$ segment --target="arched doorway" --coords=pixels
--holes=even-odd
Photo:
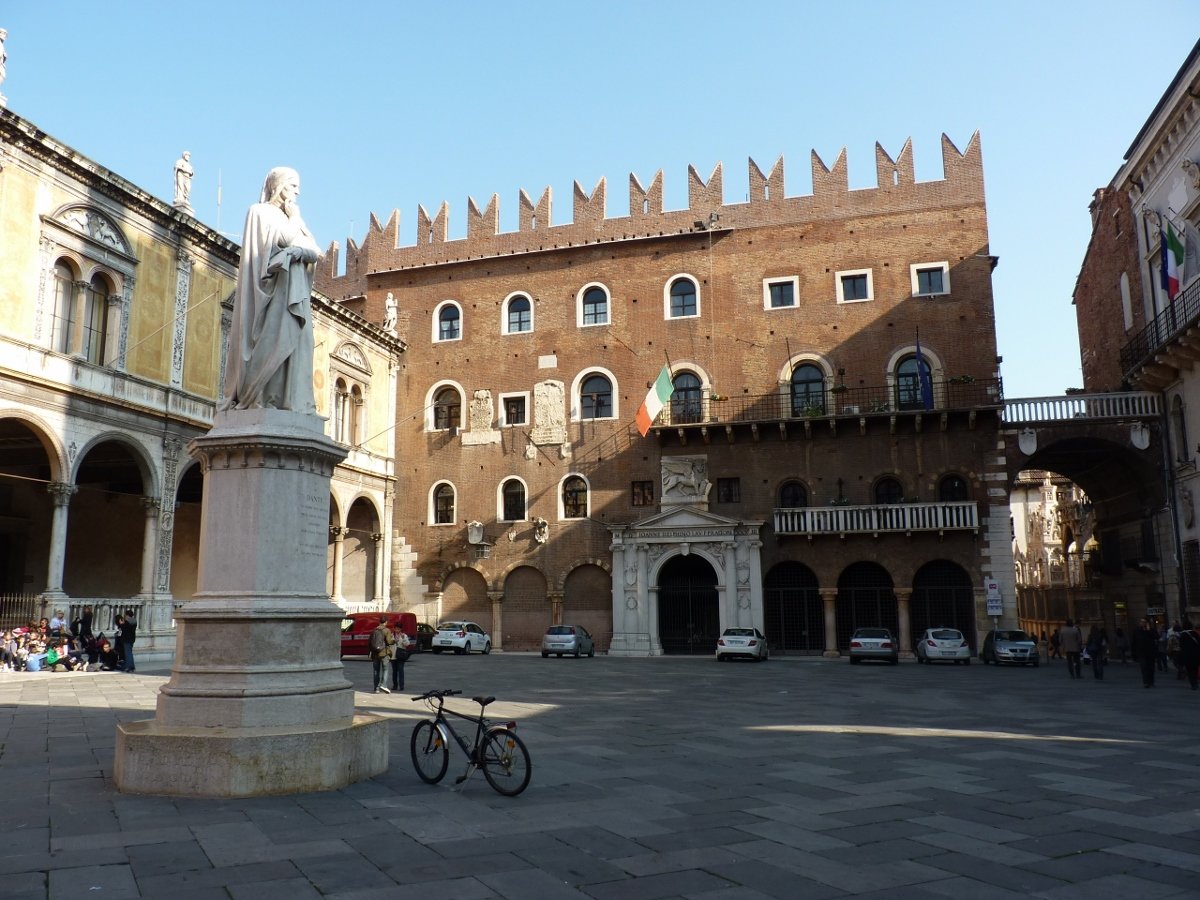
[[[597,652],[606,652],[610,646],[613,632],[612,581],[610,574],[598,565],[586,564],[573,569],[568,575],[564,583],[562,610],[562,623],[584,626],[593,635]]]
[[[848,650],[851,636],[858,627],[881,627],[889,629],[898,639],[898,611],[892,578],[885,568],[873,562],[859,562],[851,565],[844,570],[838,581],[838,594],[836,602],[837,636],[839,649]]]
[[[342,550],[343,558],[342,596],[348,604],[366,604],[376,601],[376,577],[378,542],[374,537],[380,532],[379,521],[375,508],[367,499],[359,497],[350,507],[346,522],[347,532],[344,538]]]
[[[493,619],[491,609],[491,602],[487,595],[487,585],[482,575],[473,569],[460,567],[446,576],[443,586],[442,609],[439,621],[460,620],[472,621],[478,624],[491,635],[494,647],[499,643],[493,633]]]
[[[816,576],[808,566],[798,562],[783,562],[773,567],[764,580],[764,612],[766,637],[772,653],[821,654],[824,650],[824,615]]]
[[[65,593],[75,598],[130,598],[139,593],[147,515],[141,499],[150,492],[144,483],[142,466],[129,447],[118,441],[108,440],[97,444],[88,450],[79,464],[75,480],[78,490],[70,505],[63,583]]]
[[[944,626],[960,630],[974,651],[976,643],[974,593],[970,577],[960,566],[947,560],[934,560],[922,566],[915,575],[910,603],[911,646],[915,648],[918,640],[927,628]]]
[[[720,634],[719,609],[716,574],[710,563],[695,555],[673,557],[664,565],[658,576],[658,601],[659,641],[665,654],[712,654]]]
[[[176,492],[173,528],[170,581],[170,590],[173,598],[177,600],[189,599],[196,593],[198,578],[198,554],[200,543],[201,516],[203,495],[203,473],[198,463],[191,463],[180,478]]]
[[[51,536],[52,504],[47,488],[53,477],[51,459],[48,451],[49,441],[20,419],[3,417],[0,421],[0,593],[33,595],[45,590]],[[14,613],[8,623],[25,623],[30,616]]]
[[[532,650],[540,648],[542,636],[551,622],[551,609],[547,597],[546,579],[541,572],[530,566],[518,566],[505,578],[502,614],[503,641],[500,645],[509,650]]]

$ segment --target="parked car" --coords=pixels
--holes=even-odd
[[[491,638],[477,623],[466,621],[447,621],[439,624],[432,640],[431,650],[436,654],[450,648],[457,654],[469,653],[475,649],[487,655],[491,650]]]
[[[386,619],[391,628],[403,630],[411,641],[416,640],[418,628],[415,614],[408,612],[376,612],[372,613],[350,613],[343,617],[341,624],[340,651],[342,656],[369,656],[369,640],[371,632],[375,629],[381,619]]]
[[[917,663],[928,663],[936,661],[951,661],[955,664],[971,664],[971,648],[960,630],[941,627],[927,629],[918,641],[915,651]]]
[[[1002,629],[992,629],[985,637],[979,656],[983,663],[1032,665],[1036,667],[1040,664],[1037,642],[1022,630]]]
[[[570,654],[577,658],[582,654],[593,658],[595,654],[593,638],[587,630],[581,626],[571,625],[555,625],[549,627],[543,637],[541,654],[544,659],[553,653],[560,658],[565,654]]]
[[[741,657],[751,659],[756,662],[768,660],[769,652],[765,638],[757,628],[735,627],[725,629],[717,642],[716,651],[716,660],[720,662],[730,658]]]
[[[432,643],[437,630],[432,626],[427,623],[419,622],[416,628],[416,643],[413,649],[417,652],[427,651],[432,649]]]
[[[885,628],[859,628],[852,634],[849,650],[849,659],[851,664],[856,664],[864,660],[884,660],[894,665],[898,663],[898,649],[896,641],[890,631]]]

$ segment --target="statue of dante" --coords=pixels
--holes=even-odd
[[[247,214],[236,288],[222,409],[273,408],[315,414],[313,380],[314,348],[311,297],[315,263],[321,251],[302,220],[296,200],[300,190],[298,173],[291,168],[277,167],[268,172],[259,203],[252,205]]]
[[[175,191],[174,206],[188,207],[190,202],[191,184],[194,173],[194,169],[190,163],[190,152],[185,150],[175,164],[174,171],[174,187]]]

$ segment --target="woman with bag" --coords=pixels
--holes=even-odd
[[[391,659],[391,684],[392,690],[404,690],[404,667],[410,655],[410,641],[407,634],[403,630],[399,621],[395,621],[395,643],[392,648],[393,653]]]

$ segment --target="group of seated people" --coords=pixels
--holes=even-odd
[[[59,671],[118,670],[124,668],[121,651],[121,641],[115,637],[111,640],[103,632],[93,633],[91,607],[85,607],[78,618],[68,624],[61,611],[56,612],[53,618],[32,622],[27,625],[5,630],[0,638],[0,671]]]

